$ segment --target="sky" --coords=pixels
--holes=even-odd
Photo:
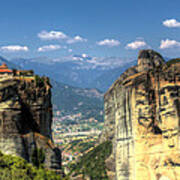
[[[160,52],[163,56],[170,57],[180,57],[180,0],[106,0],[1,0],[0,21],[0,55],[9,58],[21,57],[28,58],[43,56],[56,57],[67,56],[73,54],[88,54],[89,56],[104,57],[108,57],[112,56],[119,57],[137,57],[138,50],[150,48]]]

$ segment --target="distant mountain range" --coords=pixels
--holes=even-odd
[[[53,59],[45,57],[41,57],[29,59],[15,58],[17,59],[11,59],[11,62],[15,63],[23,69],[33,69],[37,73],[41,75],[46,75],[55,80],[72,86],[83,88],[97,88],[103,92],[105,92],[110,86],[120,75],[124,70],[131,66],[135,64],[135,60],[134,62],[133,59],[123,59],[115,57],[104,58],[90,57],[85,54],[80,55],[75,55]]]
[[[83,120],[88,119],[92,117],[102,122],[103,120],[103,113],[102,115],[103,107],[103,93],[99,91],[96,89],[86,89],[75,87],[59,82],[56,81],[50,77],[51,81],[50,81],[53,88],[52,89],[52,96],[53,110],[56,111],[61,111],[61,114],[65,116],[67,115],[71,115],[81,113],[82,115],[80,120]],[[17,65],[9,61],[2,57],[0,57],[0,64],[5,63],[7,64],[9,68],[16,69],[24,69],[23,65],[16,61]],[[35,71],[35,73],[39,72],[41,71],[42,73],[38,73],[48,76],[48,64],[46,64],[47,72],[46,74],[45,70],[43,74],[42,70],[40,67],[39,71]],[[29,62],[29,68],[26,69],[34,69],[33,65]],[[26,59],[25,62],[27,61]]]
[[[133,61],[133,59],[123,59],[115,57],[105,58],[101,58],[91,57],[83,54],[81,55],[76,55],[65,57],[53,59],[45,57],[41,57],[29,59],[15,58],[16,59],[7,60],[0,56],[0,63],[6,63],[10,68],[23,69],[33,69],[36,74],[43,75],[50,77],[52,86],[52,101],[54,105],[54,110],[58,110],[62,111],[66,115],[70,115],[78,113],[82,113],[82,118],[85,119],[92,117],[101,121],[103,120],[103,114],[101,113],[103,110],[103,94],[122,73],[129,67],[135,65],[136,61]]]

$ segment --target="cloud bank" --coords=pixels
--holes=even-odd
[[[6,52],[17,52],[22,51],[26,52],[30,49],[26,46],[14,45],[10,45],[8,46],[4,46],[0,47],[0,50]]]
[[[163,25],[169,28],[173,28],[180,27],[180,22],[179,22],[175,19],[168,19],[164,21],[163,20]]]
[[[68,44],[71,44],[79,42],[87,42],[87,39],[81,37],[81,36],[78,35],[73,38],[69,38],[67,41]]]
[[[102,46],[106,46],[110,47],[119,46],[120,44],[121,43],[117,40],[113,39],[105,39],[96,43],[98,44],[96,45]]]
[[[43,52],[52,51],[56,50],[61,49],[61,46],[59,45],[46,45],[38,48],[38,52]]]
[[[42,40],[66,40],[64,41],[68,44],[72,44],[80,42],[87,42],[87,39],[83,38],[82,37],[78,35],[74,37],[73,38],[60,31],[53,31],[53,30],[48,32],[46,31],[42,31],[36,35]]]
[[[69,37],[64,33],[60,31],[49,31],[51,32],[44,31],[40,31],[42,32],[38,33],[38,37],[43,40],[56,40],[65,39]]]
[[[167,40],[161,40],[160,49],[165,49],[169,48],[180,47],[180,42],[173,40],[165,39]]]
[[[133,50],[141,48],[146,46],[147,45],[145,41],[141,40],[137,40],[135,41],[130,43],[126,45],[126,49],[132,49]]]

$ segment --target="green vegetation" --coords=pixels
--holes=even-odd
[[[180,63],[180,58],[175,58],[177,59],[172,59],[166,62],[166,64],[169,68],[172,64],[179,63]]]
[[[0,179],[3,180],[63,180],[63,178],[62,178],[54,172],[46,169],[41,166],[42,167],[38,168],[29,163],[23,159],[19,157],[8,155],[3,155],[1,152],[0,155]]]
[[[21,71],[19,75],[22,76],[33,76],[34,72],[33,70],[23,70],[25,71]]]
[[[84,142],[82,139],[77,139],[79,140],[73,140],[72,142],[68,143],[68,149],[67,147],[66,151],[70,151],[74,152],[83,153],[85,152],[92,147],[94,147],[96,143],[96,141],[92,141],[94,140]]]
[[[88,141],[90,142],[85,142],[79,143],[79,152],[83,153],[87,151],[89,149],[93,147],[94,147],[95,143],[95,141]]]
[[[36,86],[41,87],[45,86],[44,85],[44,81],[43,77],[41,78],[40,76],[36,75],[35,74],[35,78]]]
[[[75,146],[78,146],[76,145],[82,141],[81,139],[77,139],[79,140],[74,140],[71,142],[67,144],[71,146],[66,150],[74,149]]]
[[[13,68],[12,70],[13,74],[13,76],[15,76],[17,71],[18,70]]]
[[[43,150],[44,149],[40,149],[36,148],[33,150],[33,152],[31,157],[33,165],[37,167],[38,168],[42,166],[45,160],[45,154]]]
[[[71,170],[70,174],[74,176],[81,174],[82,174],[84,178],[86,176],[90,177],[91,180],[108,180],[108,177],[106,171],[105,161],[110,155],[112,151],[112,145],[111,141],[107,141],[99,145],[92,150],[88,152],[88,153],[81,157],[80,161],[76,164],[73,164],[70,166]]]

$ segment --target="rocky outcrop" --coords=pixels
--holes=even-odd
[[[148,50],[144,51],[145,50],[140,50],[138,57],[138,72],[151,70],[152,69],[158,68],[162,67],[162,66],[164,63],[164,61],[161,55],[158,53],[152,50]]]
[[[163,179],[176,180],[180,175],[180,143],[179,139],[180,117],[180,63],[177,61],[173,61],[167,65],[160,54],[152,50],[143,50],[139,52],[138,61],[138,65],[132,69],[128,70],[113,84],[104,97],[105,121],[105,126],[100,140],[108,139],[112,139],[113,143],[113,154],[111,155],[111,159],[115,158],[115,164],[114,179],[121,180],[159,180]],[[128,74],[129,70],[131,73]]]
[[[61,169],[61,155],[60,150],[53,145],[51,132],[52,114],[51,93],[51,89],[48,78],[41,78],[37,76],[26,77],[20,76],[2,76],[0,79],[0,151],[6,154],[10,154],[17,155],[25,159],[31,163],[38,155],[37,151],[41,150],[45,157],[44,163],[47,168],[59,170]]]

